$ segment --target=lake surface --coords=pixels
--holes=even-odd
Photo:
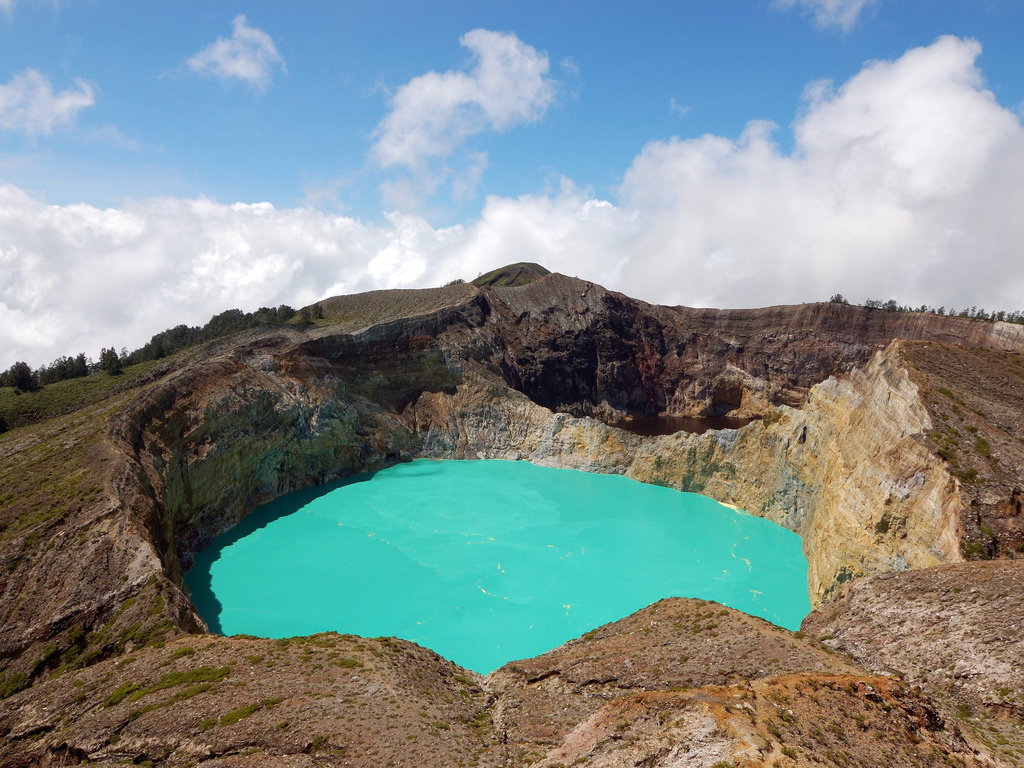
[[[259,508],[198,555],[186,579],[199,611],[214,632],[278,638],[332,630],[366,636],[395,636],[416,642],[465,667],[485,674],[510,660],[534,656],[668,596],[711,599],[795,630],[809,610],[806,563],[798,536],[766,520],[741,513],[702,496],[639,483],[624,477],[538,467],[524,461],[416,461],[340,483],[291,494]]]

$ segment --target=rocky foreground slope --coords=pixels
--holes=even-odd
[[[1020,607],[1024,449],[1024,328],[831,304],[735,311],[656,307],[559,274],[531,281],[528,268],[503,287],[456,285],[434,290],[367,294],[322,302],[325,318],[313,327],[254,331],[148,367],[133,387],[61,417],[0,435],[0,753],[0,764],[134,761],[172,764],[561,765],[1018,764],[1024,757],[1018,612]],[[803,536],[814,612],[802,638],[716,605],[677,600],[659,604],[534,660],[513,663],[482,679],[406,642],[326,635],[286,642],[209,636],[181,584],[193,554],[260,504],[289,491],[422,456],[438,458],[519,458],[554,466],[616,473],[706,495],[776,521]],[[607,425],[619,418],[659,414],[753,416],[743,429],[645,438]]]

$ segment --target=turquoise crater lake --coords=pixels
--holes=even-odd
[[[199,611],[214,632],[278,638],[331,630],[366,636],[395,636],[416,642],[469,669],[486,673],[513,659],[531,657],[668,596],[711,599],[795,631],[809,610],[806,563],[798,536],[766,520],[739,513],[708,498],[636,482],[624,477],[541,467],[522,461],[414,461],[346,481],[295,493],[261,507],[198,554],[186,580]]]

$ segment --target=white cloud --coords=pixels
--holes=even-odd
[[[16,0],[0,0],[0,10],[10,16],[13,10]]]
[[[307,208],[279,210],[267,204],[225,205],[207,200],[156,199],[105,210],[83,205],[51,206],[11,186],[0,186],[0,369],[21,358],[37,365],[82,350],[95,356],[101,346],[141,346],[153,333],[182,322],[198,324],[226,308],[288,303],[296,306],[330,295],[377,288],[439,285],[456,277],[470,278],[504,263],[528,260],[658,303],[737,307],[822,300],[839,291],[852,300],[895,298],[902,303],[1024,309],[1024,276],[1020,254],[1024,228],[1018,202],[1024,198],[1024,130],[1017,115],[995,103],[974,63],[981,49],[974,41],[945,38],[891,62],[873,62],[841,87],[812,83],[794,130],[795,151],[784,154],[772,140],[774,125],[753,121],[738,140],[715,136],[650,142],[632,162],[615,202],[598,199],[567,181],[557,191],[514,198],[488,197],[478,219],[463,226],[435,229],[422,216],[393,212],[380,226]]]
[[[866,8],[875,4],[878,0],[775,0],[774,5],[779,8],[786,10],[798,7],[811,16],[819,28],[837,27],[845,33],[854,27],[860,15]]]
[[[837,291],[849,296],[894,296],[909,303],[975,303],[1009,308],[1024,303],[1024,277],[1018,256],[1024,223],[1014,209],[1024,193],[1024,132],[1017,117],[996,103],[973,63],[981,48],[976,42],[946,37],[925,48],[911,50],[895,62],[873,62],[835,92],[819,83],[811,89],[805,113],[794,126],[795,151],[785,156],[771,140],[772,126],[752,122],[739,142],[713,136],[648,144],[626,174],[619,203],[638,217],[640,236],[632,244],[634,257],[623,278],[622,288],[645,293],[650,274],[658,272],[665,283],[657,299],[734,306],[820,299]]]
[[[50,80],[35,69],[30,68],[13,77],[7,84],[0,84],[0,129],[22,133],[28,136],[34,136],[51,133],[56,127],[70,125],[80,110],[94,106],[93,88],[84,80],[76,79],[77,90],[66,90],[55,94]]]
[[[471,71],[428,72],[399,87],[391,100],[391,110],[376,128],[372,155],[385,168],[401,166],[413,171],[427,191],[432,192],[449,171],[446,165],[439,171],[430,167],[432,160],[445,161],[470,137],[486,130],[502,132],[519,124],[538,121],[555,99],[556,84],[548,75],[550,66],[548,57],[521,41],[513,34],[477,29],[462,36],[459,43],[472,52],[475,61]],[[472,169],[480,168],[481,162],[477,160],[470,164]]]
[[[225,80],[237,79],[262,90],[270,83],[275,65],[285,69],[285,62],[278,52],[270,36],[258,28],[248,26],[246,17],[240,14],[232,20],[232,35],[230,39],[218,38],[216,42],[187,60],[188,67],[197,73],[216,77]]]
[[[111,210],[85,205],[52,206],[7,184],[0,188],[0,318],[0,366],[10,365],[6,358],[45,362],[73,349],[96,356],[100,346],[138,346],[159,330],[182,322],[201,323],[225,308],[309,302],[321,297],[325,290],[346,291],[402,282],[402,273],[369,275],[368,265],[393,237],[388,231],[310,209],[277,210],[268,204],[226,205],[203,199],[157,198]]]

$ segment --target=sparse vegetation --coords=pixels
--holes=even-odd
[[[916,307],[901,305],[894,299],[882,300],[869,298],[864,302],[863,307],[870,309],[892,312],[929,314],[989,322],[1007,322],[1019,324],[1024,324],[1024,311],[997,311],[989,312],[984,309],[973,306],[958,311],[952,307],[948,310],[943,306],[936,308],[929,305],[923,305]],[[842,298],[839,293],[831,301],[837,297]],[[848,303],[844,301],[836,303]]]

